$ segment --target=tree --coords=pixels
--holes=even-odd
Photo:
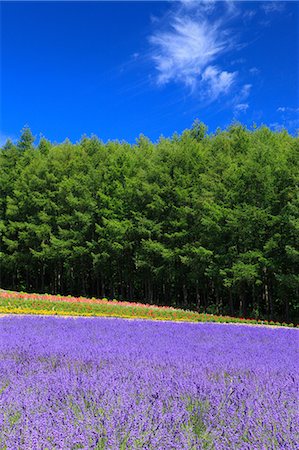
[[[299,139],[285,132],[273,132],[265,126],[251,130],[236,122],[225,130],[208,135],[204,124],[195,121],[191,129],[170,138],[161,137],[155,145],[142,134],[134,145],[119,141],[103,143],[95,136],[82,138],[76,145],[67,140],[61,144],[52,144],[43,137],[35,148],[31,130],[25,127],[17,144],[8,141],[0,150],[0,281],[3,288],[103,296],[184,307],[207,312],[296,321],[299,313],[298,296],[299,206],[298,183]]]
[[[27,126],[25,126],[22,130],[21,136],[17,144],[17,149],[18,147],[19,151],[24,152],[27,150],[33,149],[33,143],[35,140],[34,136],[33,136],[31,131],[29,127]]]

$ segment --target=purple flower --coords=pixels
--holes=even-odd
[[[163,323],[114,319],[27,317],[11,317],[0,318],[0,448],[14,449],[159,449],[245,449],[296,448],[298,424],[298,329],[275,329],[213,324]]]

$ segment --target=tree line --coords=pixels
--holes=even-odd
[[[104,297],[174,306],[208,312],[292,321],[298,320],[299,264],[298,184],[299,138],[291,135],[285,130],[273,132],[265,126],[249,129],[237,123],[208,135],[206,126],[196,120],[192,128],[168,138],[161,137],[155,144],[143,135],[132,145],[126,142],[112,141],[104,143],[95,136],[83,138],[74,144],[67,140],[59,144],[41,138],[37,144],[29,128],[24,128],[17,144],[8,140],[0,152],[0,287],[29,291]]]

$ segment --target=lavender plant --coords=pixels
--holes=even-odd
[[[0,322],[0,448],[9,450],[24,449],[121,449],[171,450],[197,449],[295,449],[297,440],[298,382],[298,329],[270,329],[232,325],[176,323],[162,323],[116,319],[29,317],[1,317]]]

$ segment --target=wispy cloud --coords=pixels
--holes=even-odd
[[[295,108],[289,107],[281,106],[277,108],[277,112],[286,113],[299,113],[299,108]]]
[[[200,78],[205,67],[209,64],[214,61],[216,57],[224,51],[225,47],[225,41],[220,38],[220,34],[215,25],[211,27],[207,21],[197,22],[188,17],[182,17],[178,16],[173,18],[169,31],[159,31],[149,38],[154,47],[152,58],[155,63],[158,74],[158,84],[165,84],[171,81],[179,81],[186,85],[194,88],[196,83]]]
[[[239,93],[236,97],[239,101],[242,100],[244,100],[248,98],[252,87],[252,84],[244,84],[241,89]]]
[[[214,10],[216,5],[216,1],[214,0],[202,0],[204,1],[198,0],[180,0],[181,6],[187,9],[196,9],[200,6],[202,12],[208,13],[212,13]]]
[[[253,16],[254,18],[256,14],[256,10],[248,9],[244,11],[243,16],[243,20],[249,21],[252,20]]]
[[[234,109],[236,113],[242,113],[246,112],[249,107],[249,104],[247,103],[240,103],[236,105]]]
[[[249,69],[249,73],[252,75],[257,75],[261,72],[260,71],[257,67],[253,67]]]
[[[218,98],[222,94],[227,94],[230,90],[236,79],[237,72],[229,72],[220,70],[217,66],[208,66],[204,71],[201,78],[202,83],[207,86],[205,91],[207,96],[209,96],[211,100]]]
[[[266,13],[265,14],[279,13],[282,12],[285,8],[285,2],[281,1],[266,1],[268,2],[263,2],[261,6],[262,10]]]
[[[156,80],[159,86],[172,82],[180,83],[193,91],[201,93],[203,97],[209,96],[211,101],[216,99],[221,95],[227,94],[235,83],[237,76],[237,71],[232,72],[221,66],[219,62],[220,57],[233,48],[234,40],[225,25],[224,19],[213,20],[209,15],[214,9],[216,2],[212,1],[199,2],[185,0],[169,14],[166,26],[157,29],[149,38],[152,48],[151,58],[155,65],[157,75]],[[226,9],[232,9],[231,2],[226,2]]]
[[[232,102],[233,109],[235,114],[237,115],[241,113],[245,113],[249,107],[249,104],[247,100],[248,100],[252,86],[251,84],[244,84],[240,89],[233,99]]]
[[[299,107],[280,106],[276,110],[277,113],[279,113],[279,121],[278,121],[271,125],[276,129],[279,127],[281,128],[282,127],[287,128],[290,132],[294,132],[299,129]]]

